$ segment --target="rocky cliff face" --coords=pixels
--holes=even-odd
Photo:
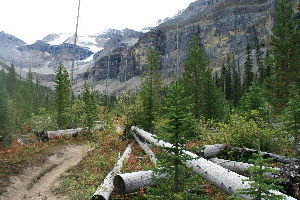
[[[121,31],[112,29],[106,33],[102,35],[98,36],[97,40],[105,41],[106,37],[110,39],[107,39],[103,50],[99,52],[94,55],[94,63],[90,70],[83,74],[82,78],[88,79],[92,78],[96,81],[102,80],[107,78],[115,78],[119,77],[124,73],[126,61],[126,55],[131,48],[138,42],[143,33],[128,29],[125,29]],[[129,75],[135,73],[135,75],[140,75],[140,72],[136,74],[132,67],[127,69]],[[129,58],[127,62],[132,62]]]
[[[69,61],[73,59],[73,50],[74,44],[64,43],[57,45],[52,45],[42,40],[37,40],[34,44],[18,47],[16,48],[21,52],[38,51],[43,52],[49,55],[49,57],[52,57],[52,61],[53,62],[49,63],[49,67],[59,65],[59,62]],[[80,47],[81,46],[76,46],[75,50],[76,54],[74,55],[76,55],[75,59],[78,60],[83,60],[87,58],[93,54],[93,52],[92,52],[86,48]]]
[[[224,61],[227,54],[241,56],[245,51],[246,45],[252,42],[253,34],[253,27],[255,27],[261,42],[267,46],[270,38],[272,28],[274,24],[274,14],[275,0],[200,0],[191,3],[189,7],[179,16],[163,24],[144,34],[140,37],[138,42],[131,46],[130,45],[124,46],[120,45],[116,48],[110,49],[107,46],[95,59],[94,65],[89,71],[84,74],[84,78],[92,78],[99,80],[106,78],[109,70],[109,77],[124,81],[125,73],[127,80],[142,73],[145,65],[147,49],[151,46],[155,47],[159,51],[160,59],[161,73],[164,77],[168,77],[174,74],[176,63],[179,62],[179,69],[182,70],[183,64],[187,57],[188,49],[193,35],[197,34],[204,48],[205,53],[211,60],[211,67],[219,68]],[[177,41],[179,49],[177,49]]]
[[[20,39],[14,36],[9,34],[2,31],[0,33],[0,56],[1,56],[3,60],[14,60],[14,59],[22,56],[21,52],[15,51],[16,46],[21,46],[26,45],[26,43]]]

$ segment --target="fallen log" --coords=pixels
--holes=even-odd
[[[114,191],[119,194],[126,194],[136,192],[140,190],[140,188],[147,187],[151,187],[156,186],[156,182],[153,178],[153,172],[154,171],[151,170],[147,171],[141,171],[129,173],[121,174],[119,174],[114,178],[113,183],[114,187]],[[165,175],[155,175],[157,178],[161,178],[165,177]]]
[[[156,167],[156,162],[157,160],[154,153],[153,152],[149,147],[148,144],[142,142],[136,135],[137,134],[132,133],[133,136],[135,140],[142,148],[144,152],[150,156],[150,160],[155,164]]]
[[[213,145],[205,145],[203,149],[203,150],[197,152],[197,155],[201,155],[203,157],[208,159],[209,158],[216,157],[220,155],[226,151],[229,150],[241,153],[250,153],[248,154],[258,153],[258,151],[253,149],[246,148],[242,148],[226,145],[220,144],[217,144]],[[266,152],[262,152],[260,153],[264,154],[264,158],[271,158],[276,161],[286,164],[287,164],[299,161],[299,159],[293,158],[291,158],[275,154]]]
[[[222,167],[214,163],[203,158],[198,158],[197,155],[187,151],[184,152],[189,155],[194,159],[186,162],[186,166],[192,170],[195,174],[201,174],[203,178],[216,186],[228,194],[238,196],[245,199],[252,199],[247,195],[239,194],[238,189],[242,189],[251,188],[247,180],[248,178],[244,176],[238,174]],[[134,131],[140,136],[144,139],[153,144],[159,146],[168,147],[172,147],[172,144],[154,138],[152,134],[133,126],[132,129]],[[284,195],[288,199],[295,199],[284,194],[276,191],[273,192],[277,194]]]
[[[78,128],[74,129],[69,129],[63,130],[51,131],[47,131],[47,132],[49,139],[59,138],[65,135],[70,135],[75,137],[76,136],[82,131],[82,128]]]
[[[113,169],[106,177],[103,182],[97,189],[92,198],[92,200],[108,200],[113,190],[113,180],[115,176],[116,175],[120,173],[121,167],[122,169],[124,159],[129,158],[133,144],[133,142],[127,146],[127,147],[121,158],[118,160]]]
[[[250,167],[251,167],[255,166],[252,164],[240,162],[228,160],[215,158],[211,158],[208,160],[219,165],[225,168],[235,172],[239,174],[244,176],[249,177],[250,174],[246,171],[245,170]],[[263,176],[270,178],[278,178],[273,174],[267,173]],[[272,168],[278,171],[279,174],[280,169],[278,168]]]

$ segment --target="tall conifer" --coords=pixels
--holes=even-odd
[[[196,119],[199,119],[201,115],[208,119],[213,118],[220,119],[223,113],[223,100],[221,92],[218,87],[214,83],[212,76],[212,70],[208,68],[209,60],[205,57],[204,52],[199,43],[197,35],[194,35],[189,50],[189,54],[187,59],[184,64],[184,72],[182,72],[182,80],[186,91],[186,95],[191,97],[190,101],[193,105],[193,109],[192,111]]]
[[[187,160],[192,159],[183,152],[186,150],[185,144],[188,142],[188,138],[195,133],[196,127],[196,123],[190,110],[189,97],[185,96],[184,87],[180,84],[180,80],[176,80],[171,83],[170,88],[166,96],[163,100],[162,115],[163,121],[158,128],[158,138],[168,142],[172,144],[172,147],[157,147],[165,152],[163,154],[158,156],[160,168],[155,171],[159,174],[168,174],[168,176],[162,180],[158,180],[158,188],[152,188],[149,197],[152,197],[152,194],[156,194],[156,196],[160,196],[160,199],[186,199],[191,198],[198,199],[198,196],[186,192],[187,186],[190,182],[186,175],[188,171],[185,166]],[[169,190],[165,191],[166,186]]]
[[[273,35],[271,35],[271,40],[270,44],[274,47],[271,50],[273,57],[273,70],[274,74],[269,81],[269,85],[271,89],[271,96],[270,96],[277,111],[280,111],[286,106],[289,93],[288,87],[292,82],[299,83],[300,81],[300,56],[299,52],[300,38],[299,19],[293,17],[294,13],[291,2],[287,0],[276,0],[276,11],[275,16],[276,20],[276,24],[273,29]]]
[[[94,122],[95,121],[97,116],[96,111],[96,104],[95,95],[91,92],[90,91],[88,86],[86,82],[85,81],[82,97],[82,99],[85,104],[85,108],[86,118],[86,124],[90,132],[91,127],[93,126]]]
[[[247,56],[246,59],[244,66],[245,66],[245,71],[243,83],[243,92],[248,92],[249,90],[249,88],[252,84],[254,76],[253,71],[252,72],[253,65],[252,60],[253,62],[251,48],[250,49],[250,44],[248,44],[246,48],[246,52]]]
[[[159,106],[161,97],[160,98],[161,84],[160,76],[158,72],[159,68],[159,63],[158,52],[152,47],[148,50],[147,54],[147,58],[145,71],[143,74],[141,87],[140,96],[142,107],[142,114],[140,122],[139,122],[145,130],[149,131],[153,131],[154,127],[154,122],[158,113]]]
[[[200,106],[201,98],[201,91],[203,88],[202,86],[204,74],[209,64],[209,60],[207,60],[202,49],[199,44],[199,40],[196,34],[193,37],[190,45],[188,57],[184,64],[184,72],[182,72],[182,76],[184,84],[186,89],[189,88],[189,90],[186,90],[188,96],[192,96],[192,101],[194,105],[193,114],[194,112],[194,116],[197,120],[200,117],[201,113],[201,104]]]
[[[60,64],[55,72],[56,72],[56,75],[54,80],[53,80],[56,84],[54,85],[55,91],[55,98],[57,113],[57,125],[58,129],[65,128],[67,123],[67,119],[65,119],[64,114],[65,109],[69,106],[69,101],[70,87],[69,89],[70,84],[69,75],[68,73],[62,64]]]

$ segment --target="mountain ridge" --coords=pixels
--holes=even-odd
[[[130,86],[129,82],[136,87],[141,83],[133,83],[133,80],[141,81],[140,77],[145,69],[146,57],[147,51],[151,45],[159,51],[160,73],[166,82],[174,76],[177,63],[179,71],[183,71],[183,64],[187,57],[191,39],[194,34],[198,36],[206,56],[211,60],[210,66],[215,70],[219,69],[225,61],[228,55],[234,56],[242,65],[245,57],[245,51],[247,44],[252,42],[253,34],[253,27],[255,27],[264,50],[268,49],[271,35],[275,20],[274,14],[275,10],[275,0],[198,0],[193,2],[184,10],[180,14],[150,30],[143,33],[128,29],[121,30],[109,29],[101,34],[92,36],[85,44],[86,46],[95,44],[99,49],[94,51],[92,56],[88,57],[87,62],[77,60],[76,79],[78,87],[85,81],[100,91],[107,89],[103,83],[107,78],[111,84],[110,92],[118,92],[117,93]],[[45,37],[43,40],[55,44],[58,40],[58,34],[52,34]],[[70,34],[64,42],[71,44],[74,40],[74,34]],[[62,62],[69,70],[71,62]],[[293,0],[294,5],[300,5],[300,0]],[[44,57],[50,56],[44,53]],[[78,42],[80,45],[80,36]]]

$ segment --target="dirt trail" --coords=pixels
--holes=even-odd
[[[52,155],[48,157],[46,162],[42,166],[36,167],[29,167],[24,170],[23,174],[16,176],[11,177],[12,184],[7,188],[7,192],[0,196],[0,200],[19,200],[23,199],[38,200],[65,200],[70,199],[66,196],[60,196],[56,191],[59,189],[60,185],[59,177],[70,167],[74,166],[79,163],[88,150],[85,146],[72,146],[66,145],[55,151]],[[49,167],[55,165],[57,166],[43,176],[35,183],[34,183],[30,189],[28,189],[34,178]]]

